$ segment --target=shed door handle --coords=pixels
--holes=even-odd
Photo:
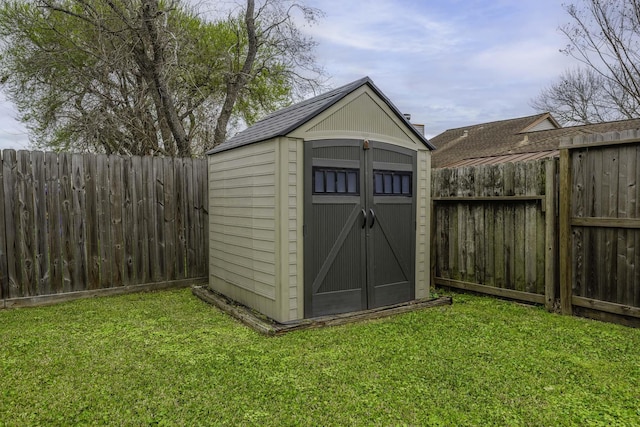
[[[365,228],[367,221],[367,214],[365,210],[365,209],[360,210],[362,211],[363,216],[361,228]]]
[[[371,223],[369,228],[372,228],[374,226],[375,222],[375,214],[373,210],[374,209],[369,209],[369,210],[371,217]]]

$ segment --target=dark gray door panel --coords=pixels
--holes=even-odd
[[[367,150],[363,149],[362,141],[354,140],[308,141],[305,146],[305,195],[304,208],[305,234],[304,238],[305,300],[305,318],[360,310],[408,301],[414,298],[415,231],[415,152],[388,144],[373,142]],[[379,174],[377,188],[374,174]]]

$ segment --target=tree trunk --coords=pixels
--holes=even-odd
[[[145,67],[145,75],[151,78],[151,85],[155,90],[160,100],[159,108],[158,115],[164,117],[176,143],[178,156],[183,157],[187,157],[191,155],[190,143],[176,109],[173,97],[163,76],[165,56],[163,47],[157,25],[157,18],[161,15],[158,10],[158,0],[144,0],[142,7],[142,16],[144,27],[150,46],[150,53],[153,58],[149,58],[147,52],[143,52]]]
[[[258,43],[255,24],[255,0],[247,0],[247,7],[244,20],[246,26],[248,41],[247,55],[239,72],[229,74],[226,79],[226,93],[224,102],[219,116],[217,120],[214,136],[213,147],[217,146],[226,139],[227,126],[232,114],[234,106],[242,90],[246,85],[249,80],[254,63],[256,58]]]

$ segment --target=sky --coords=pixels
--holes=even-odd
[[[568,43],[558,29],[569,22],[569,17],[563,8],[562,1],[540,0],[306,0],[306,4],[322,10],[325,16],[312,26],[306,26],[301,29],[317,42],[316,59],[330,77],[328,84],[335,88],[368,75],[401,112],[411,114],[413,123],[424,124],[427,137],[432,137],[446,130],[475,124],[535,114],[529,103],[543,88],[551,84],[566,69],[577,63],[559,51]],[[26,129],[16,118],[17,112],[0,91],[0,148],[28,149],[30,145]]]

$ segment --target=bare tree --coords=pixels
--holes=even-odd
[[[626,100],[626,96],[616,84],[589,68],[583,68],[567,69],[555,83],[543,89],[539,95],[531,101],[532,107],[539,111],[546,112],[552,112],[555,118],[564,124],[587,124],[628,118],[620,113],[620,104]]]
[[[584,0],[580,3],[566,5],[565,9],[573,21],[559,29],[567,37],[569,44],[562,51],[576,59],[582,64],[581,68],[565,72],[558,81],[542,91],[540,95],[532,101],[532,106],[538,110],[551,111],[559,120],[575,123],[583,123],[640,117],[640,0]]]

